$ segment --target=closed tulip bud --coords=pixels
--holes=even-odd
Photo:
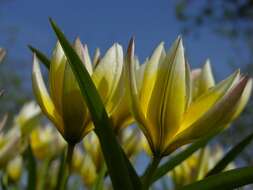
[[[30,142],[33,153],[37,159],[42,160],[56,156],[62,151],[65,145],[64,141],[60,135],[56,133],[55,132],[51,126],[47,126],[45,127],[38,127],[32,131],[31,135],[30,136]]]
[[[16,157],[9,162],[6,169],[7,170],[8,180],[9,178],[12,182],[16,182],[19,181],[20,178],[22,174],[22,165],[23,165],[22,163],[23,161],[21,156],[18,156]]]
[[[142,130],[148,142],[154,156],[159,157],[166,156],[179,147],[192,142],[223,128],[236,118],[242,110],[248,100],[253,82],[249,78],[240,76],[239,72],[236,72],[223,81],[212,87],[204,90],[206,91],[194,100],[192,98],[192,81],[189,66],[185,60],[185,56],[182,39],[178,38],[167,53],[166,52],[162,42],[154,51],[154,52],[142,68],[144,67],[144,71],[138,69],[134,54],[134,45],[133,41],[130,43],[126,60],[128,66],[127,69],[128,83],[132,108],[135,118]],[[210,72],[206,67],[206,74],[204,74],[203,81],[209,81],[204,85],[204,88],[206,84],[210,85]],[[142,72],[144,72],[142,78],[140,78]]]
[[[40,115],[41,111],[38,105],[33,101],[30,102],[25,104],[22,108],[18,115],[15,118],[15,125],[19,126],[21,128],[22,134],[26,135],[29,134],[29,133],[34,126],[35,128],[38,123],[38,116]]]

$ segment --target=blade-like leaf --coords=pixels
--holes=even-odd
[[[202,147],[204,147],[212,138],[216,136],[218,132],[216,132],[194,143],[179,153],[172,157],[166,162],[161,166],[158,168],[154,176],[153,181],[154,182],[161,178],[161,177],[165,175],[174,168],[178,165],[180,164],[195,152]]]
[[[216,189],[218,190],[222,189],[231,190],[249,184],[253,183],[253,167],[246,167],[244,168],[236,169],[224,172],[210,176],[204,179],[194,183],[185,186],[180,189],[181,190],[212,190]]]
[[[134,183],[137,180],[131,180],[130,172],[131,172],[128,168],[128,164],[126,161],[112,129],[111,124],[101,99],[91,78],[88,72],[77,54],[65,37],[64,35],[57,26],[51,18],[50,20],[51,24],[65,53],[66,56],[74,74],[78,82],[80,89],[88,107],[95,127],[95,131],[100,141],[101,146],[102,150],[112,182],[113,186],[115,190],[123,190],[140,189],[140,182],[138,184]],[[140,181],[138,178],[137,181]]]
[[[36,181],[37,183],[36,175],[37,177],[36,161],[34,156],[30,145],[29,145],[26,152],[27,160],[28,160],[27,165],[28,176],[27,179],[27,188],[25,189],[30,190],[35,190],[36,188]]]
[[[29,49],[34,53],[35,53],[37,57],[45,66],[49,71],[50,65],[50,61],[47,57],[47,56],[37,49],[30,45],[28,45]]]
[[[210,170],[206,176],[214,175],[215,174],[220,172],[226,168],[228,164],[236,158],[244,149],[247,145],[249,145],[253,138],[253,133],[251,133],[242,140],[229,151],[214,167],[214,168]]]

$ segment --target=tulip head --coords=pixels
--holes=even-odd
[[[12,182],[16,182],[19,181],[20,178],[22,174],[22,170],[23,162],[22,156],[18,155],[20,156],[17,156],[9,162],[6,169],[8,171],[6,171],[8,176],[8,180],[9,178]]]
[[[19,128],[20,127],[22,134],[27,135],[32,129],[38,125],[38,117],[40,116],[41,112],[41,111],[38,105],[33,101],[32,101],[25,104],[24,105],[19,113],[15,118],[15,126],[16,124]]]
[[[93,127],[89,112],[80,90],[77,82],[61,46],[58,42],[53,54],[49,71],[49,93],[43,81],[38,61],[35,54],[34,57],[33,72],[32,77],[34,94],[42,110],[45,114],[54,124],[68,143],[75,144],[81,140],[85,135],[93,129]],[[122,73],[123,67],[123,52],[122,47],[118,44],[114,44],[106,53],[103,57],[100,57],[100,53],[97,49],[92,63],[89,54],[87,46],[82,44],[78,38],[75,42],[74,47],[77,53],[85,66],[91,77],[102,99],[106,109],[115,127],[119,125],[123,125],[129,117],[130,113],[126,108],[125,104],[123,79]]]
[[[44,127],[38,127],[31,132],[30,138],[30,142],[33,153],[37,159],[42,160],[49,158],[52,158],[58,155],[62,151],[65,146],[64,140],[63,139],[59,134],[55,133],[55,132],[51,126],[46,126]],[[54,146],[51,145],[53,144]]]
[[[164,156],[169,154],[180,146],[190,143],[215,131],[225,126],[238,116],[248,100],[252,85],[252,81],[246,77],[241,77],[238,71],[226,79],[214,86],[212,77],[210,73],[210,66],[206,65],[202,72],[203,72],[198,89],[203,95],[192,97],[192,78],[189,66],[185,59],[184,50],[181,38],[178,38],[167,53],[166,52],[162,43],[155,49],[153,54],[143,65],[139,66],[134,56],[134,44],[132,40],[130,43],[126,60],[128,66],[127,68],[128,84],[132,109],[136,120],[139,124],[148,142],[154,156]]]

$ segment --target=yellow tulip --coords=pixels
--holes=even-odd
[[[42,76],[38,62],[38,59],[34,55],[33,66],[33,75],[32,73],[33,88],[36,98],[42,110],[45,114],[54,124],[65,139],[70,144],[75,144],[81,140],[87,133],[91,131],[93,127],[88,111],[88,109],[84,101],[77,83],[70,67],[67,61],[63,51],[59,43],[57,44],[52,57],[49,74],[49,83],[50,93],[48,93],[45,85]],[[125,104],[124,85],[122,85],[123,55],[122,47],[118,44],[114,44],[101,59],[99,50],[96,51],[92,65],[87,46],[82,45],[79,39],[77,39],[74,45],[76,51],[80,57],[92,78],[93,81],[96,86],[114,126],[118,127],[124,124],[130,114],[129,109],[122,108]]]
[[[211,148],[208,146],[202,149],[191,156],[177,167],[173,169],[174,170],[168,174],[172,177],[172,179],[173,183],[176,189],[182,186],[204,178],[208,172],[212,169],[224,155],[224,150],[218,145],[213,148]],[[224,170],[228,170],[236,168],[235,167],[234,163],[230,163]]]
[[[6,169],[7,171],[6,170],[9,179],[13,182],[17,182],[20,178],[22,173],[22,166],[23,161],[22,156],[20,156],[20,155],[16,157],[9,162]]]
[[[144,65],[138,66],[134,54],[134,43],[132,40],[128,49],[128,54],[126,58],[127,66],[128,85],[129,87],[132,110],[136,120],[140,126],[148,142],[154,156],[161,157],[169,154],[180,146],[190,143],[219,129],[228,124],[231,120],[235,118],[245,105],[249,97],[252,86],[252,80],[245,77],[241,77],[238,71],[213,87],[209,88],[200,96],[192,100],[192,81],[189,66],[185,60],[182,38],[178,38],[166,54],[163,43],[160,44],[154,51],[154,52]]]
[[[22,134],[25,135],[29,134],[32,128],[36,127],[38,123],[38,117],[41,113],[41,111],[38,105],[33,101],[27,103],[26,102],[17,116],[15,116],[15,122],[14,124],[19,127],[20,127]]]
[[[37,159],[42,160],[47,158],[51,158],[55,156],[60,153],[63,149],[65,145],[63,138],[58,134],[56,133],[55,132],[51,126],[46,126],[44,127],[38,127],[31,132],[30,138],[30,142],[33,153]],[[54,146],[51,145],[53,144]]]

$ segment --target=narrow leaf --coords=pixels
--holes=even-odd
[[[27,188],[25,189],[30,190],[36,190],[37,177],[35,176],[37,176],[36,161],[34,156],[30,145],[29,145],[27,149],[27,169],[28,173],[27,182]]]
[[[211,139],[217,135],[217,132],[214,133],[194,143],[179,153],[172,157],[166,162],[161,166],[158,168],[154,176],[153,181],[154,182],[158,180],[163,176],[165,175],[174,168],[180,164],[189,157],[195,152],[199,149],[205,146]]]
[[[247,145],[249,145],[253,138],[253,133],[251,133],[242,140],[229,151],[214,167],[214,168],[210,170],[206,176],[208,176],[216,174],[222,171],[227,167],[229,163],[235,159],[244,149]]]
[[[253,183],[253,167],[243,167],[245,168],[236,169],[224,172],[210,176],[204,179],[194,183],[185,186],[178,190],[207,190],[222,189],[231,190],[249,184]]]
[[[50,65],[50,61],[47,57],[47,56],[37,49],[30,45],[28,45],[29,49],[34,53],[35,53],[37,57],[45,66],[49,71]]]
[[[57,26],[52,19],[50,19],[51,25],[54,30],[63,49],[74,74],[78,82],[81,91],[88,107],[95,127],[95,131],[100,141],[101,146],[102,150],[107,166],[109,174],[111,178],[112,183],[115,190],[123,190],[140,189],[139,184],[135,184],[131,178],[130,173],[128,169],[128,164],[126,161],[112,129],[111,124],[101,99],[91,78],[88,72],[77,54],[65,37],[64,35]]]

